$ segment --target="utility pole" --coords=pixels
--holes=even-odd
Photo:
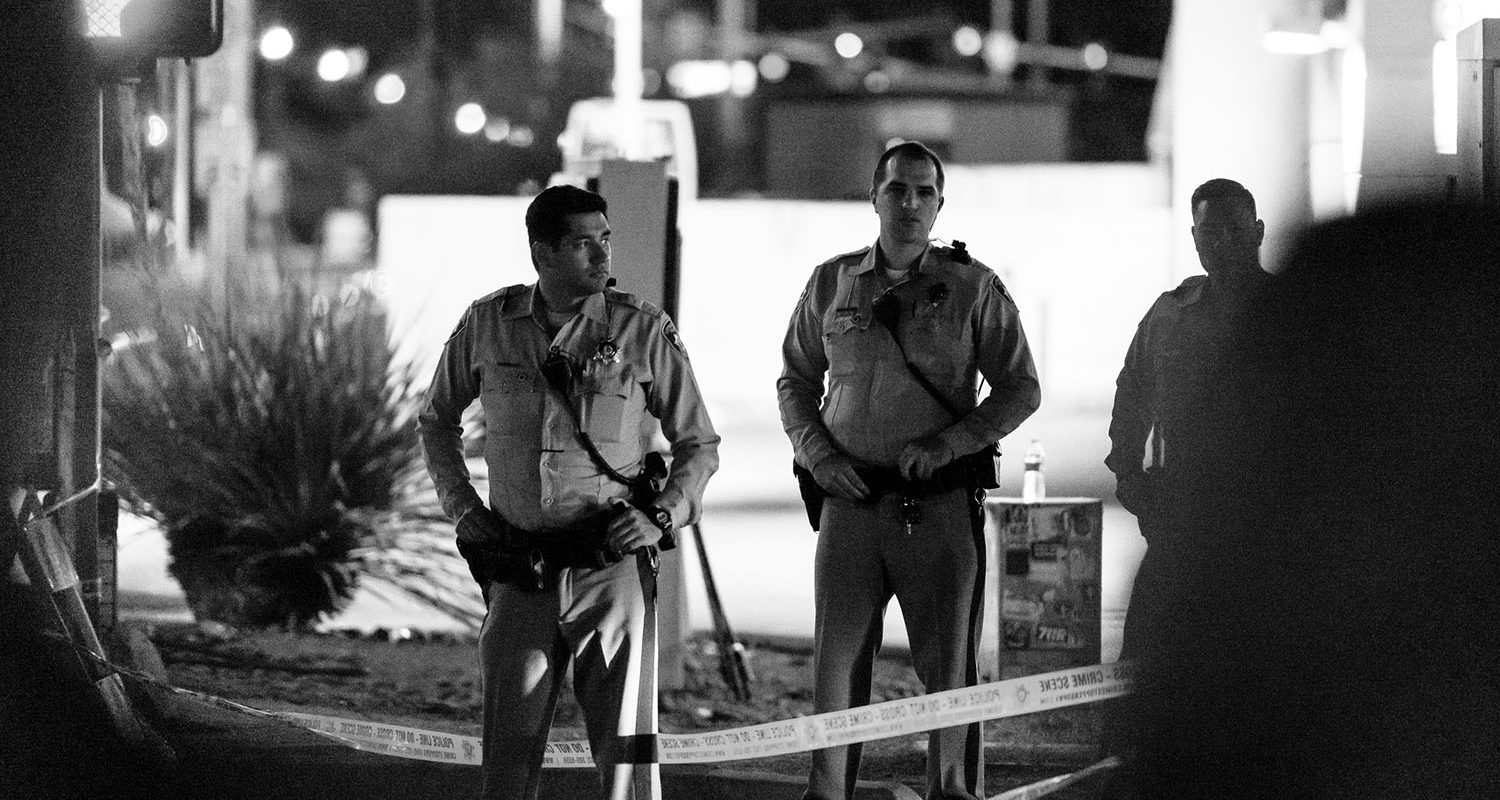
[[[722,94],[718,102],[720,151],[728,163],[721,165],[715,183],[721,187],[743,187],[746,179],[747,150],[751,142],[750,133],[747,129],[747,99],[736,95],[732,90]],[[717,0],[719,52],[720,58],[731,64],[747,55],[745,44],[747,33],[754,33],[757,17],[756,0]]]
[[[224,303],[225,326],[232,329],[234,311],[240,289],[258,285],[257,267],[248,256],[250,179],[252,172],[256,138],[253,113],[251,69],[251,45],[255,18],[253,0],[224,4],[223,42],[215,56],[197,61],[195,117],[199,120],[197,145],[198,184],[207,187],[205,262],[209,281]]]

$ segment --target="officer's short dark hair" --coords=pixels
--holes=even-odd
[[[940,159],[935,152],[919,141],[911,140],[901,142],[886,149],[877,162],[872,177],[872,191],[877,190],[885,175],[885,169],[888,162],[897,155],[901,155],[913,158],[926,158],[935,166],[937,178],[936,184],[940,194],[944,187],[944,170]]]
[[[529,243],[543,242],[555,248],[562,237],[568,233],[566,218],[574,214],[598,212],[607,215],[607,204],[604,198],[598,194],[572,185],[558,185],[546,189],[536,196],[528,207],[525,218]]]
[[[1255,198],[1241,183],[1225,178],[1217,178],[1206,181],[1196,188],[1191,196],[1190,205],[1190,213],[1196,213],[1200,203],[1211,199],[1224,200],[1236,200],[1245,204],[1253,217],[1257,216]]]

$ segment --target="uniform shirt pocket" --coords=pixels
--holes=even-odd
[[[511,437],[535,433],[540,428],[544,396],[540,376],[535,369],[523,364],[499,362],[481,365],[481,402],[484,408],[488,436]]]
[[[632,396],[637,390],[627,371],[616,365],[596,366],[590,369],[580,387],[580,424],[594,441],[601,443],[617,443],[637,440],[643,398],[632,404]]]
[[[828,364],[828,373],[831,378],[846,378],[853,375],[865,360],[862,356],[863,342],[869,324],[868,315],[851,309],[836,309],[825,315],[823,326],[824,349]]]

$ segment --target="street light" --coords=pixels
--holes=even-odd
[[[1086,44],[1082,51],[1082,59],[1085,67],[1092,71],[1098,72],[1107,66],[1109,59],[1109,53],[1104,46],[1096,42]]]
[[[151,148],[160,148],[166,143],[169,137],[169,126],[161,115],[153,112],[145,118],[146,142]]]
[[[468,102],[461,105],[455,113],[454,122],[456,129],[464,135],[472,135],[483,129],[486,123],[486,114],[478,102]]]
[[[973,26],[964,25],[955,30],[952,37],[952,44],[956,52],[965,57],[971,57],[979,54],[984,47],[984,36]]]
[[[397,73],[386,73],[377,80],[373,89],[376,100],[385,105],[391,105],[399,102],[403,99],[406,92],[406,86],[403,79]]]
[[[295,49],[295,40],[289,29],[280,25],[274,25],[263,32],[259,44],[259,51],[262,57],[269,61],[280,61],[290,56]]]
[[[351,74],[351,66],[348,54],[341,48],[331,48],[324,51],[318,60],[317,73],[322,80],[330,83],[340,81],[347,77]]]
[[[853,59],[863,51],[864,44],[860,36],[852,32],[843,32],[836,37],[834,44],[836,52],[845,59]]]
[[[782,53],[772,51],[765,54],[758,61],[758,69],[761,77],[768,82],[774,83],[782,81],[789,75],[791,63]]]

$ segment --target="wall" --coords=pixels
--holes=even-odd
[[[1156,295],[1175,284],[1170,256],[1174,243],[1187,237],[1188,221],[1171,217],[1165,174],[1144,165],[953,166],[948,172],[947,201],[933,234],[966,242],[974,256],[999,272],[1018,304],[1044,384],[1044,408],[1015,438],[1045,430],[1054,468],[1078,474],[1077,483],[1100,482],[1109,406],[1118,369],[1137,322]],[[872,243],[878,222],[868,202],[748,200],[701,200],[681,224],[683,239],[680,327],[715,422],[725,438],[724,466],[712,489],[720,498],[752,499],[786,471],[791,453],[780,428],[774,385],[780,371],[779,349],[787,321],[813,266],[828,258]],[[444,340],[469,301],[507,284],[535,280],[526,252],[522,220],[528,199],[511,197],[387,197],[381,202],[379,269],[375,279],[389,300],[395,341],[403,354],[429,371]]]

